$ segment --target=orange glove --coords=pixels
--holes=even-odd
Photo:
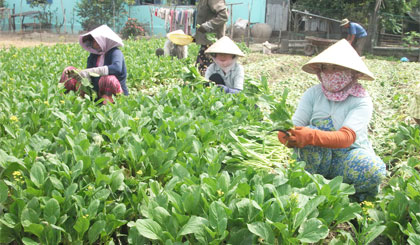
[[[328,148],[346,148],[350,146],[354,143],[356,139],[356,135],[354,131],[347,127],[343,127],[337,131],[324,131],[315,129],[311,129],[307,127],[297,127],[288,131],[292,135],[289,137],[281,131],[278,134],[279,141],[288,147],[293,147],[302,148],[306,146],[306,145],[310,145]]]

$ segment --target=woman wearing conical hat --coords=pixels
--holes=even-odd
[[[177,30],[167,34],[167,39],[164,45],[164,55],[167,56],[171,56],[176,57],[179,59],[184,59],[188,57],[188,46],[192,41],[192,37],[188,35],[187,35],[181,30]]]
[[[342,176],[344,182],[354,185],[358,201],[363,201],[366,197],[376,195],[381,181],[386,176],[386,168],[384,163],[374,152],[368,138],[368,126],[372,116],[373,108],[371,97],[358,80],[374,80],[373,75],[368,69],[358,54],[346,40],[342,39],[312,59],[302,67],[304,71],[318,76],[321,83],[310,88],[304,93],[292,118],[295,128],[289,131],[289,135],[279,132],[278,137],[281,143],[289,147],[295,148],[299,161],[306,161],[306,171],[319,174],[331,179],[337,176]]]
[[[126,84],[127,71],[123,54],[119,48],[123,46],[122,39],[106,25],[102,25],[87,33],[79,36],[79,43],[81,47],[90,53],[90,54],[87,60],[87,68],[76,73],[71,71],[78,70],[74,67],[70,66],[63,71],[61,78],[60,83],[64,83],[65,88],[69,91],[77,91],[80,84],[80,79],[81,77],[90,79],[93,85],[93,89],[97,92],[99,98],[104,98],[104,105],[108,102],[113,102],[112,95],[124,93],[125,96],[129,94]],[[93,74],[97,74],[100,77],[90,76]]]
[[[244,69],[242,65],[237,62],[238,58],[244,56],[243,52],[239,48],[228,36],[224,36],[208,48],[205,52],[206,54],[210,54],[214,62],[207,69],[205,73],[205,78],[215,83],[219,86],[223,88],[226,93],[237,93],[243,90],[244,80]]]

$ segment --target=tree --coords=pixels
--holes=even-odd
[[[81,23],[83,29],[87,31],[91,30],[103,24],[115,27],[115,23],[120,23],[121,17],[125,11],[125,4],[126,4],[124,0],[82,0],[77,4],[75,9],[77,14],[80,18],[79,22]]]
[[[292,0],[292,7],[301,10],[306,10],[313,13],[331,18],[340,19],[346,18],[359,23],[368,27],[369,17],[373,12],[376,8],[377,0],[319,0],[315,1],[311,0]],[[400,33],[402,29],[400,18],[417,6],[419,6],[420,0],[383,0],[381,2],[379,14],[387,17],[381,18],[380,24],[384,26],[386,30],[395,33]]]
[[[33,0],[30,2],[30,6],[33,8],[38,8],[40,12],[39,16],[38,14],[39,23],[40,23],[42,28],[47,28],[47,29],[51,28],[52,24],[52,21],[54,16],[54,12],[57,12],[57,10],[51,10],[51,1],[45,0]]]

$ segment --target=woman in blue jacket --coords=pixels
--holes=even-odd
[[[91,79],[93,86],[99,97],[104,99],[104,105],[108,102],[113,102],[112,95],[124,93],[125,96],[129,94],[126,83],[127,72],[124,57],[119,47],[124,46],[121,38],[106,25],[103,25],[79,37],[79,43],[86,51],[91,52],[87,60],[87,68],[78,72],[78,75],[69,71],[77,69],[74,67],[67,67],[63,72],[60,82],[63,83],[68,92],[71,90],[75,91],[78,90],[80,77]],[[93,74],[97,74],[100,77],[90,76]]]

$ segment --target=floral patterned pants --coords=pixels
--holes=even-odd
[[[372,151],[360,148],[347,148],[335,149],[312,146],[305,146],[307,147],[295,149],[299,161],[305,161],[306,165],[305,169],[312,174],[320,174],[327,178],[331,179],[337,176],[342,176],[345,183],[352,184],[354,185],[356,192],[356,198],[362,201],[368,196],[375,196],[378,192],[382,180],[386,175],[386,167],[383,161]],[[315,126],[309,126],[310,128],[328,131],[335,131],[331,118],[317,122]]]
[[[210,55],[205,54],[205,51],[211,46],[209,45],[201,45],[199,52],[197,57],[196,64],[201,75],[204,76],[207,69],[213,62],[213,61],[210,56]]]

